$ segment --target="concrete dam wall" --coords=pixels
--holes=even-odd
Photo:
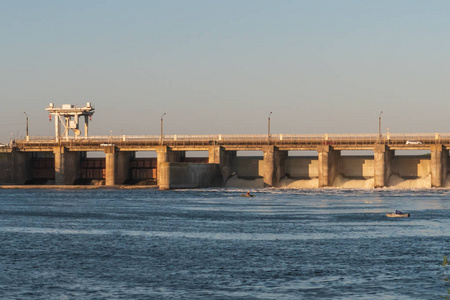
[[[449,153],[444,146],[431,146],[429,155],[395,155],[395,151],[384,145],[375,145],[373,155],[360,156],[356,155],[343,155],[328,144],[317,147],[317,156],[289,156],[288,152],[271,145],[262,147],[263,156],[237,156],[237,151],[229,150],[217,145],[208,146],[209,157],[186,157],[184,148],[174,149],[167,146],[159,146],[155,148],[156,157],[136,158],[135,151],[123,151],[113,145],[106,145],[104,149],[105,158],[89,158],[84,151],[59,146],[50,151],[23,151],[27,149],[9,148],[0,149],[0,185],[43,184],[70,185],[94,183],[109,186],[128,184],[145,184],[158,185],[161,189],[206,187],[219,186],[247,188],[275,187],[280,188],[315,188],[328,187],[351,188],[377,188],[381,187],[412,188],[449,187]]]
[[[222,186],[223,179],[220,170],[220,166],[216,164],[188,163],[163,163],[160,167],[160,178],[162,183],[160,184],[159,188],[165,190],[171,189],[188,188],[215,187],[219,187]]]
[[[388,178],[386,186],[390,187],[409,188],[431,188],[431,156],[398,156],[392,159],[391,166],[391,173]],[[337,173],[330,187],[354,188],[373,188],[374,180],[374,172],[375,164],[373,156],[341,156],[338,161]],[[285,161],[285,176],[281,179],[279,187],[284,188],[318,188],[319,166],[319,162],[318,157],[307,156],[309,157],[288,157]],[[228,187],[248,188],[252,187],[259,188],[263,187],[264,168],[263,157],[238,157],[235,161],[235,167],[236,173],[227,183]],[[450,183],[444,183],[444,187],[450,187]]]

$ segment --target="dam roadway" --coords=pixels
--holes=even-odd
[[[22,151],[53,151],[53,147],[63,146],[73,151],[101,151],[110,144],[123,151],[155,151],[161,145],[170,147],[175,151],[208,151],[210,145],[220,145],[228,151],[262,151],[264,146],[271,145],[283,151],[297,151],[316,150],[319,145],[330,145],[335,150],[372,150],[375,145],[380,144],[388,145],[391,150],[429,150],[431,145],[441,144],[450,147],[450,134],[437,134],[391,134],[387,135],[367,134],[352,134],[298,135],[291,134],[263,135],[172,135],[163,137],[157,136],[129,136],[125,135],[115,136],[96,136],[77,138],[71,137],[63,138],[58,141],[51,137],[31,137],[27,140],[16,141],[15,146]]]
[[[450,142],[450,133],[434,133],[430,134],[340,134],[302,135],[287,134],[259,135],[215,135],[109,136],[64,137],[57,139],[50,137],[30,137],[15,141],[7,147],[0,148],[2,173],[0,179],[0,184],[21,184],[33,182],[40,179],[57,184],[74,185],[82,179],[94,179],[103,180],[105,185],[110,186],[126,183],[138,179],[152,179],[161,189],[224,186],[229,178],[233,176],[244,178],[263,178],[264,186],[278,187],[282,178],[309,179],[316,179],[318,187],[334,186],[335,179],[340,176],[361,179],[373,179],[373,188],[389,186],[389,178],[394,175],[406,178],[429,178],[430,187],[441,187],[446,185],[448,167]],[[395,150],[425,150],[430,152],[429,156],[411,157],[395,156]],[[354,151],[357,150],[373,150],[373,156],[342,156],[340,151]],[[236,156],[236,151],[261,151],[264,155],[260,158],[244,158]],[[186,157],[186,151],[208,151],[208,158],[193,160]],[[289,157],[289,151],[317,151],[317,157]],[[99,165],[87,156],[86,152],[103,152],[105,156]],[[156,158],[140,159],[136,157],[136,152],[151,151],[156,152]],[[93,176],[92,170],[101,172]]]

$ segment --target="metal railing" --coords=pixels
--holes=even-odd
[[[24,139],[15,141],[15,145],[24,146],[49,147],[57,145],[84,146],[98,146],[102,144],[127,145],[134,146],[155,146],[159,145],[178,146],[196,146],[219,145],[254,146],[266,145],[291,146],[295,145],[308,146],[326,145],[339,146],[368,146],[376,144],[401,145],[417,145],[444,144],[450,144],[450,133],[407,133],[403,134],[384,134],[380,136],[377,134],[322,134],[318,135],[312,134],[273,134],[269,136],[267,134],[225,135],[166,135],[162,137],[155,135],[124,135],[114,136],[110,135],[82,137],[62,137],[57,143],[55,137],[41,136],[29,136],[28,139]]]

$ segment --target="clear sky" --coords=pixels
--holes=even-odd
[[[93,103],[96,109],[90,128],[91,134],[160,134],[160,116],[165,112],[164,127],[165,134],[263,134],[267,132],[267,117],[271,110],[271,133],[313,134],[332,133],[378,133],[378,115],[382,110],[382,129],[389,127],[391,133],[416,132],[421,133],[450,132],[450,1],[382,1],[330,1],[232,1],[79,1],[12,1],[0,0],[0,142],[6,143],[12,135],[19,137],[25,135],[25,112],[29,115],[30,135],[54,135],[54,128],[45,109],[51,101],[57,105]]]

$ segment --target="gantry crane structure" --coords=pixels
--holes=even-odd
[[[87,138],[88,136],[88,129],[89,121],[94,113],[95,109],[90,102],[87,102],[85,107],[77,107],[76,105],[68,104],[64,104],[60,107],[55,107],[54,103],[50,103],[48,108],[45,109],[49,112],[49,119],[51,122],[51,117],[54,116],[55,124],[55,138],[56,142],[59,142],[63,136],[67,141],[69,138],[69,132],[73,131],[75,139],[80,137],[81,133],[79,124],[80,122],[80,117],[84,115],[84,137]],[[61,127],[65,130],[61,136]]]

